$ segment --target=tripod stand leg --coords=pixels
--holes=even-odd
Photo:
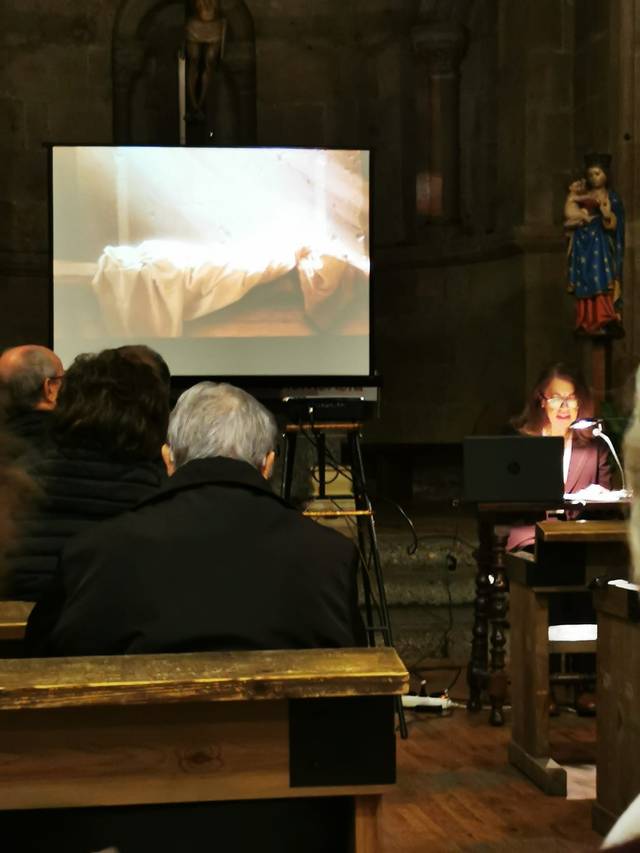
[[[284,438],[283,478],[281,488],[281,497],[285,500],[290,501],[293,477],[297,436],[294,432],[286,432]]]
[[[373,564],[376,585],[380,622],[377,628],[382,634],[384,646],[393,646],[393,638],[380,558],[373,514],[370,501],[367,495],[363,463],[358,432],[354,430],[348,434],[351,456],[354,498],[356,509],[361,510],[366,510],[368,514],[361,518],[365,521],[366,529],[370,545],[370,553]],[[404,711],[400,696],[396,704],[401,735],[404,740],[408,737],[408,733]],[[370,644],[375,644],[375,630],[369,632]],[[370,584],[367,571],[367,566],[363,565],[363,574],[366,578],[366,582]],[[359,540],[361,527],[359,524]]]
[[[357,518],[357,529],[359,560],[361,569],[360,574],[362,582],[363,596],[365,608],[367,641],[369,646],[374,647],[376,644],[375,639],[376,625],[374,624],[373,605],[374,601],[372,596],[371,581],[368,569],[366,538],[362,516]],[[378,622],[381,620],[380,613],[378,613]]]

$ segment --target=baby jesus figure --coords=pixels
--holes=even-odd
[[[585,179],[580,179],[574,181],[570,184],[564,206],[565,228],[575,228],[590,223],[594,218],[599,209],[600,205],[599,200],[592,195],[587,188],[587,184]]]

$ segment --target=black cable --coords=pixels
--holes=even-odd
[[[463,667],[457,666],[442,665],[426,666],[419,666],[415,664],[407,668],[409,673],[422,681],[423,680],[422,676],[424,673],[435,672],[445,672],[455,670],[456,673],[453,679],[445,689],[448,693],[454,687],[458,680],[463,669]],[[417,662],[419,663],[421,659]]]
[[[349,482],[353,483],[353,478],[348,469],[336,460],[328,446],[325,446],[325,454],[329,459],[332,467],[346,478]],[[319,450],[318,443],[312,437],[307,429],[306,430],[301,423],[299,426],[302,434],[311,444],[318,453]]]
[[[325,485],[329,485],[336,481],[340,475],[340,471],[338,471],[334,466],[330,466],[334,468],[335,474],[331,479],[327,480],[325,477]],[[315,483],[320,483],[320,478],[314,473],[312,468],[311,476]]]
[[[453,688],[457,682],[460,676],[462,671],[462,667],[458,667],[457,670],[455,677],[446,689],[447,693],[451,693],[450,692]]]
[[[445,631],[443,641],[443,646],[444,656],[448,658],[449,652],[449,645],[450,635],[453,628],[454,621],[453,616],[453,603],[452,599],[449,574],[447,572],[445,584],[447,592],[448,602],[448,625]]]
[[[400,504],[393,500],[383,496],[379,496],[374,499],[374,503],[378,501],[383,501],[388,503],[395,507],[406,522],[411,533],[413,541],[406,549],[408,555],[413,556],[417,551],[419,545],[419,541],[415,527],[413,522],[407,513]]]
[[[462,544],[472,549],[477,546],[462,537],[458,536],[457,531],[458,527],[457,526],[453,533],[441,531],[434,531],[418,536],[418,542],[430,539],[451,539],[452,543]]]

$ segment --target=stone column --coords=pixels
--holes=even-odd
[[[416,184],[416,212],[419,224],[430,222],[446,224],[458,221],[459,209],[459,67],[465,49],[465,37],[463,29],[451,23],[418,24],[412,31],[413,48],[427,72],[417,80],[416,91],[417,125],[421,130],[422,144],[418,140]]]
[[[132,143],[131,132],[131,106],[132,86],[141,69],[144,57],[142,46],[132,40],[127,42],[114,45],[112,74],[113,80],[113,127],[114,143],[119,144]]]

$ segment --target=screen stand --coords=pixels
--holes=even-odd
[[[365,608],[367,641],[370,647],[376,646],[376,635],[380,634],[385,646],[393,646],[393,638],[378,547],[373,509],[367,491],[360,442],[361,423],[347,422],[343,423],[308,423],[288,424],[285,429],[284,459],[281,495],[288,502],[291,496],[297,441],[299,436],[305,437],[315,447],[318,469],[318,489],[317,500],[336,500],[336,509],[319,511],[308,509],[302,514],[313,519],[352,519],[356,522],[360,572]],[[334,461],[327,449],[327,433],[346,433],[351,463],[350,476],[342,466]],[[327,458],[336,471],[348,477],[352,483],[352,495],[327,495],[325,465]],[[406,740],[408,733],[402,702],[398,696],[397,709],[401,737]],[[341,509],[338,500],[353,497],[354,509]]]

